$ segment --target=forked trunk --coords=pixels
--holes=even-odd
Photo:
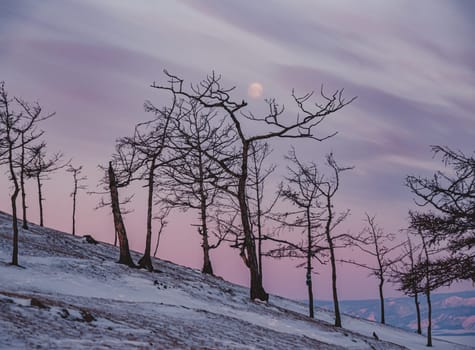
[[[109,185],[111,197],[111,204],[114,221],[114,225],[117,236],[119,241],[120,251],[120,255],[118,263],[126,265],[132,267],[136,267],[131,257],[128,242],[125,226],[122,217],[120,209],[119,198],[116,179],[114,171],[111,162],[109,162],[108,174],[109,176]]]

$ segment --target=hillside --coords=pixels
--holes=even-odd
[[[0,212],[0,349],[274,349],[425,349],[425,338],[403,330],[347,316],[343,317],[344,329],[336,329],[331,325],[332,314],[318,308],[315,321],[305,317],[306,305],[272,295],[268,304],[249,302],[247,289],[227,282],[219,278],[203,275],[198,271],[159,260],[153,261],[159,270],[153,273],[129,268],[115,263],[118,256],[118,249],[106,243],[89,244],[84,239],[33,225],[30,230],[20,232],[20,267],[9,266],[11,250],[11,217]],[[470,349],[467,347],[435,339],[434,349]],[[372,337],[374,331],[381,340]],[[139,254],[133,254],[134,259],[138,260]]]

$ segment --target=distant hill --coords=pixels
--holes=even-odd
[[[466,291],[464,292],[432,294],[433,328],[434,335],[444,336],[449,335],[464,335],[475,336],[475,291]],[[413,331],[417,329],[415,305],[413,299],[408,297],[401,297],[397,298],[387,298],[385,302],[385,316],[387,324]],[[346,314],[374,321],[379,321],[380,317],[379,300],[374,299],[372,300],[351,300],[341,301],[340,307]],[[424,322],[427,318],[427,305],[425,299],[425,295],[421,295],[420,299],[421,313],[424,327],[426,323]],[[318,301],[317,306],[332,310],[333,306],[332,301]]]

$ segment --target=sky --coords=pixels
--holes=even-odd
[[[151,118],[143,109],[144,100],[151,100],[157,107],[167,102],[167,96],[149,86],[154,82],[164,82],[163,69],[182,76],[187,82],[197,82],[213,70],[222,75],[226,86],[236,86],[235,100],[247,99],[251,111],[263,111],[265,98],[273,97],[286,106],[286,113],[293,116],[297,112],[290,98],[292,88],[300,95],[324,86],[326,92],[343,87],[347,98],[358,96],[354,102],[328,119],[319,131],[320,136],[338,131],[336,136],[323,142],[286,140],[273,143],[273,159],[278,165],[277,175],[285,174],[284,154],[294,145],[302,158],[322,164],[326,153],[332,152],[341,164],[355,166],[354,170],[345,175],[335,205],[340,210],[351,209],[351,215],[344,229],[353,232],[361,231],[365,211],[376,216],[379,224],[389,232],[398,232],[407,225],[407,210],[413,206],[413,197],[403,183],[407,175],[429,175],[442,166],[432,155],[429,145],[446,145],[471,154],[475,135],[475,22],[475,2],[468,0],[362,1],[263,0],[259,1],[203,0],[152,1],[148,0],[0,0],[0,81],[5,81],[9,94],[40,103],[46,112],[56,112],[56,116],[44,123],[49,150],[63,152],[74,165],[83,165],[89,191],[96,191],[101,174],[96,165],[108,163],[117,138],[130,135],[135,124]],[[199,238],[191,224],[196,217],[191,213],[174,212],[159,248],[159,257],[192,267],[201,267]],[[53,175],[45,185],[45,224],[62,230],[71,231],[71,174],[63,171]],[[295,268],[299,261],[266,261],[264,285],[271,292],[295,298],[306,298],[305,271]],[[95,210],[99,198],[83,191],[78,198],[77,231],[110,242],[113,238],[112,217],[107,209]],[[340,265],[339,289],[342,299],[377,297],[376,282],[364,271]],[[248,275],[237,253],[225,247],[212,253],[216,273],[231,281],[248,284]],[[125,219],[133,249],[143,250],[145,234],[145,191],[137,185],[132,212]],[[328,266],[318,266],[315,285],[317,298],[330,299],[331,293]],[[11,212],[8,202],[9,186],[3,171],[0,180],[0,210]],[[29,183],[29,216],[37,222],[38,213],[34,185]],[[387,295],[398,294],[388,286]],[[456,288],[471,288],[467,283]],[[342,250],[344,256],[354,253]]]

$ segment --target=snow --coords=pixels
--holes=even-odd
[[[249,301],[247,289],[227,282],[218,277],[203,275],[198,271],[159,260],[153,260],[158,272],[151,273],[117,264],[118,249],[105,243],[95,245],[86,243],[80,238],[31,225],[30,231],[20,231],[20,267],[9,266],[11,243],[10,217],[0,212],[0,349],[26,349],[35,348],[58,349],[295,349],[427,349],[424,337],[395,328],[343,315],[343,329],[332,327],[333,315],[328,311],[317,309],[315,321],[308,318],[306,304],[272,295],[268,304]],[[469,349],[469,347],[434,339],[434,349]],[[379,336],[379,341],[373,338],[373,331]],[[134,253],[133,258],[137,261],[139,255]]]

